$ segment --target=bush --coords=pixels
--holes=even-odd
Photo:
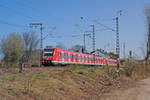
[[[134,67],[135,67],[133,62],[129,60],[126,60],[123,65],[124,71],[125,71],[125,75],[129,77],[132,76],[133,70],[134,72]]]
[[[20,35],[16,34],[10,34],[7,38],[3,38],[1,42],[2,42],[1,47],[3,55],[4,53],[4,57],[3,61],[4,59],[4,64],[7,66],[17,66],[18,64],[18,60],[21,55],[22,55],[24,47],[23,46],[23,45]]]

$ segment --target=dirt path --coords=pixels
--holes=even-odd
[[[150,100],[150,78],[146,79],[140,81],[135,84],[135,87],[123,90],[119,90],[111,92],[111,93],[104,95],[106,96],[102,99],[107,100]]]

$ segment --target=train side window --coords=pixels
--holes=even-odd
[[[59,51],[57,54],[59,58]]]
[[[63,53],[63,58],[65,58],[65,53]]]
[[[68,54],[67,52],[66,54],[66,58],[69,59]]]
[[[78,59],[77,58],[76,54],[75,56],[74,54],[74,60]]]
[[[77,55],[74,55],[74,59],[75,61],[77,57],[75,56]]]
[[[80,60],[80,55],[78,55],[78,60]]]
[[[66,60],[66,53],[64,53],[64,57]]]
[[[65,57],[67,60],[68,56],[67,53],[65,53]]]
[[[74,55],[72,53],[72,58],[74,61]]]
[[[72,55],[70,53],[69,55],[69,59],[72,59]]]
[[[67,54],[67,58],[70,59],[70,56],[69,58],[70,54],[68,52]]]
[[[73,54],[70,55],[71,59],[73,59]]]
[[[68,60],[68,53],[66,53],[66,57]]]
[[[75,59],[75,55],[73,53],[73,61]]]
[[[60,52],[58,52],[58,56],[60,57]]]
[[[71,58],[71,56],[69,52],[68,57],[70,60]]]
[[[76,55],[75,59],[77,60],[78,59],[78,55],[76,53],[75,57]]]
[[[74,59],[74,55],[72,53],[72,59]]]
[[[64,57],[64,53],[62,51],[61,56],[62,59]]]
[[[73,53],[73,59],[75,59],[75,55]]]
[[[61,59],[62,57],[62,55],[60,51],[59,55]]]
[[[68,59],[68,54],[66,52],[66,59]]]
[[[64,53],[64,58],[66,58],[66,53]]]

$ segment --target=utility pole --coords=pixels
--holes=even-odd
[[[132,50],[129,51],[129,57],[131,61],[132,58]]]
[[[83,39],[84,51],[86,50],[85,42],[85,38],[86,34],[84,33],[83,35],[84,39]]]
[[[84,31],[83,38],[83,42],[84,50],[86,50],[86,36],[89,36],[91,39],[91,34],[87,33],[88,32],[92,32],[90,31]]]
[[[117,15],[116,20],[116,53],[118,57],[119,59],[120,57],[120,50],[119,37],[119,19]]]
[[[120,68],[120,49],[119,36],[119,19],[118,14],[116,18],[115,17],[116,23],[116,53],[118,57],[118,63],[117,68]],[[118,13],[121,15],[122,14],[122,10],[121,9]]]
[[[39,26],[40,26],[40,62],[39,66],[41,67],[42,63],[42,55],[43,43],[43,28],[42,23],[31,23],[30,26],[36,26],[34,27]]]
[[[93,46],[93,55],[95,56],[95,52],[96,54],[95,49],[95,43],[96,45],[95,40],[95,28],[94,23],[92,26],[91,24],[93,36],[92,40],[93,44],[92,42]],[[94,65],[95,63],[95,57],[94,58]]]
[[[124,60],[126,58],[125,53],[125,43],[123,43],[123,52]]]
[[[96,45],[95,41],[96,43],[95,38],[95,26],[93,25],[91,25],[92,29],[93,36],[92,40],[93,44],[92,42],[93,46],[93,50],[95,56],[95,43]]]

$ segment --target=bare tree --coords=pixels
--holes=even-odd
[[[39,44],[40,40],[39,40],[34,32],[23,32],[22,36],[24,47],[24,56],[27,58],[24,60],[28,61],[33,54],[33,51],[36,51],[38,46],[39,46]]]
[[[139,48],[141,52],[142,56],[142,60],[144,58],[145,59],[147,55],[146,51],[147,53],[146,49],[146,45],[147,46],[145,41],[142,43],[141,44]]]
[[[145,59],[147,65],[150,53],[150,6],[148,7],[146,7],[144,11],[146,19],[147,25],[147,39],[146,43],[147,47],[146,45],[147,50],[145,51],[147,51]]]

